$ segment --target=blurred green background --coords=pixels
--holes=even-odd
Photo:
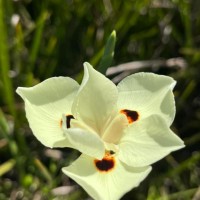
[[[174,92],[176,98],[177,112],[172,128],[185,142],[186,148],[175,152],[153,165],[153,170],[146,180],[122,198],[124,200],[185,200],[189,199],[196,200],[200,199],[200,148],[200,32],[200,0],[129,0],[125,1],[113,0],[89,1],[73,0],[0,0],[0,131],[0,200],[9,199],[13,200],[17,199],[30,200],[67,199],[72,200],[89,199],[87,195],[80,187],[61,172],[61,168],[68,165],[77,157],[79,153],[66,148],[53,150],[47,148],[40,144],[32,134],[25,117],[23,100],[14,92],[18,86],[32,86],[47,78],[54,76],[69,76],[81,81],[83,61],[88,61],[96,67],[101,66],[100,62],[106,42],[112,30],[116,30],[117,38],[114,58],[111,66],[118,66],[110,69],[106,72],[112,80],[116,83],[129,74],[139,71],[148,71],[171,76],[177,80],[177,85]],[[127,66],[126,62],[133,62]]]

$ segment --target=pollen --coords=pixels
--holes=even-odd
[[[74,119],[73,115],[66,115],[66,120],[65,124],[66,122],[66,127],[69,128],[70,128],[70,123],[71,119]],[[60,123],[60,127],[62,127],[63,121],[61,118]]]
[[[129,124],[135,122],[133,121],[137,121],[139,119],[139,115],[137,111],[127,110],[129,109],[124,109],[120,111],[120,113],[125,114],[128,120]]]
[[[99,172],[103,172],[107,173],[113,170],[115,166],[116,162],[114,157],[113,154],[114,154],[112,150],[112,154],[110,150],[110,152],[106,152],[104,158],[101,160],[96,159],[95,158],[94,163],[96,167]]]

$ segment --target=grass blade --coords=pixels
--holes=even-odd
[[[4,175],[6,173],[11,170],[14,166],[16,162],[15,161],[14,159],[11,159],[7,161],[0,165],[0,176]]]
[[[7,33],[6,26],[4,18],[4,7],[3,0],[0,0],[0,32],[1,30],[0,37],[0,60],[1,78],[3,83],[4,95],[3,95],[5,99],[4,100],[7,105],[10,112],[11,113],[14,115],[15,115],[14,101],[14,95],[12,83],[10,78],[9,77],[10,64],[8,46]]]
[[[46,11],[44,11],[39,17],[36,24],[36,29],[30,53],[29,66],[29,71],[32,72],[34,64],[35,64],[38,53],[40,48],[40,44],[42,40],[42,36],[44,28],[45,22],[49,15],[50,14]]]
[[[116,41],[116,33],[114,30],[109,37],[106,44],[103,56],[98,67],[98,71],[99,71],[104,74],[106,73],[108,66],[109,68],[113,60],[114,52]]]

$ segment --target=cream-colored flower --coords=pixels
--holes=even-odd
[[[90,64],[84,63],[84,77],[80,86],[73,79],[66,77],[59,77],[51,78],[31,88],[26,88],[18,87],[17,92],[24,100],[27,119],[34,134],[42,143],[48,147],[70,147],[78,150],[83,154],[69,166],[63,168],[63,172],[73,179],[85,189],[89,195],[98,200],[115,200],[120,198],[127,192],[138,185],[148,174],[151,170],[150,165],[159,160],[171,152],[184,147],[183,141],[170,130],[170,126],[175,116],[175,105],[172,90],[175,85],[175,81],[170,77],[148,73],[139,73],[129,76],[120,82],[117,87],[108,79],[100,73],[95,70]]]

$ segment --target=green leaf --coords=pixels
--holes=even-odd
[[[39,170],[43,175],[48,182],[51,183],[53,179],[52,178],[51,174],[50,173],[46,167],[39,159],[35,158],[34,161],[35,165],[39,168]]]
[[[46,21],[49,16],[49,13],[47,11],[43,11],[39,17],[36,23],[36,27],[35,34],[33,39],[32,46],[30,51],[29,64],[29,69],[30,73],[34,68],[34,65],[36,61],[38,53],[39,53],[41,41],[42,41],[42,37],[45,24]]]
[[[3,2],[2,0],[0,2],[0,79],[2,80],[4,92],[3,97],[5,98],[4,100],[5,102],[8,106],[9,111],[14,115],[15,115],[14,100],[14,94],[13,89],[12,82],[8,75],[9,74],[10,66],[10,60],[8,48],[8,37],[6,27],[5,18],[4,16],[6,15]]]
[[[9,127],[6,119],[2,110],[0,108],[0,133],[3,133],[6,138],[7,138],[7,137],[9,133]]]
[[[103,74],[105,74],[108,67],[110,67],[111,64],[113,60],[114,52],[116,41],[116,31],[113,31],[109,37],[106,44],[103,56],[98,67],[98,71],[102,73]]]
[[[16,162],[14,161],[16,160],[11,159],[7,161],[0,165],[0,176],[4,175],[6,173],[11,170],[14,166]]]

